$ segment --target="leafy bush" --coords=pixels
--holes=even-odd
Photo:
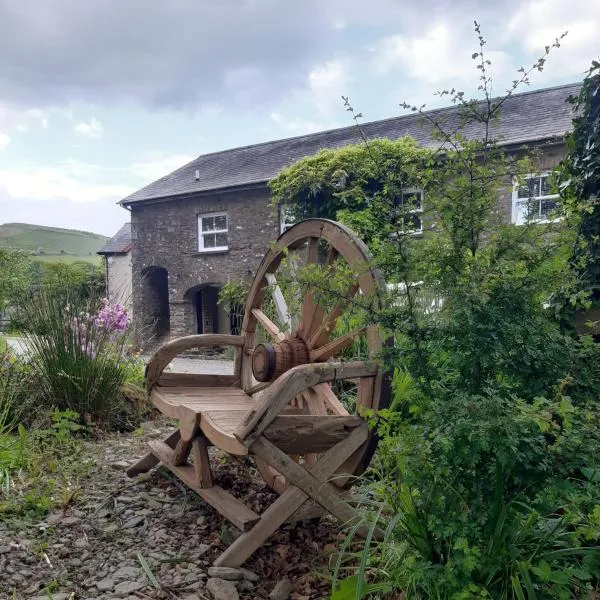
[[[120,305],[113,306],[103,299],[95,312],[91,303],[66,304],[63,300],[52,295],[41,294],[25,309],[30,331],[25,336],[28,347],[31,351],[30,364],[37,382],[40,397],[46,406],[76,412],[84,423],[92,422],[108,426],[130,427],[131,416],[121,389],[131,368],[128,353],[128,319],[126,310]]]

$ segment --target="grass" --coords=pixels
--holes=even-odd
[[[53,257],[46,260],[55,260],[59,257],[67,256],[89,261],[106,242],[108,238],[98,234],[82,231],[18,223],[9,223],[0,226],[0,247],[26,251],[40,257]]]
[[[55,255],[47,254],[41,255],[32,255],[32,260],[50,263],[65,263],[70,264],[78,262],[88,262],[99,266],[102,262],[102,257],[96,254],[90,255],[81,255],[81,256],[65,254],[57,254]]]

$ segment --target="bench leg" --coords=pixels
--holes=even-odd
[[[139,474],[146,473],[156,466],[161,461],[151,452],[149,452],[138,461],[126,470],[126,474],[130,477],[134,477]],[[168,446],[174,449],[177,445],[180,439],[180,431],[177,429],[168,436],[164,441]]]

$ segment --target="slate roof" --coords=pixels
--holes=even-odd
[[[202,155],[180,168],[135,192],[120,202],[125,206],[144,201],[265,183],[285,167],[324,148],[336,148],[361,141],[356,126],[351,126],[285,139],[276,140]],[[576,83],[516,94],[506,101],[502,110],[502,117],[492,133],[502,144],[511,145],[546,141],[563,137],[571,128],[571,105],[564,103],[570,94],[577,95],[582,84]],[[370,139],[380,138],[397,139],[409,134],[425,147],[438,147],[439,142],[430,138],[431,127],[421,125],[419,115],[410,114],[363,124],[362,129]],[[434,118],[443,120],[448,128],[458,127],[459,119],[457,108],[453,106],[427,112]],[[481,137],[481,124],[472,123],[460,131],[469,138]],[[199,174],[199,180],[195,176],[197,169]]]
[[[132,238],[131,237],[131,223],[125,223],[120,229],[97,253],[101,255],[116,254],[125,254],[130,251]]]

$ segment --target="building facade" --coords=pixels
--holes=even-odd
[[[278,211],[270,205],[267,182],[285,167],[324,148],[337,148],[362,142],[356,127],[347,127],[288,139],[269,142],[204,155],[122,200],[121,204],[131,212],[131,294],[135,327],[140,339],[155,342],[192,333],[229,332],[236,328],[224,307],[217,302],[219,288],[228,282],[251,279],[269,244],[275,240],[284,224]],[[539,155],[535,173],[531,174],[528,190],[516,189],[509,179],[499,194],[499,208],[507,222],[519,224],[525,220],[526,207],[537,206],[537,219],[543,221],[555,205],[556,197],[549,192],[547,173],[565,156],[564,138],[571,126],[571,109],[565,100],[572,94],[577,95],[580,85],[574,84],[513,95],[504,105],[502,117],[491,133],[509,152],[518,153],[535,147]],[[364,124],[362,130],[371,139],[380,138],[397,139],[410,134],[422,146],[436,148],[437,143],[415,114]],[[430,112],[432,117],[443,121],[446,127],[458,127],[459,117],[456,106]],[[473,139],[482,136],[477,124],[471,124],[462,133]],[[411,201],[418,208],[428,201],[418,189]]]
[[[103,257],[106,276],[107,297],[111,302],[123,304],[131,314],[133,301],[132,296],[132,255],[131,232],[131,224],[126,222],[113,238],[111,238],[103,248],[98,253]]]

